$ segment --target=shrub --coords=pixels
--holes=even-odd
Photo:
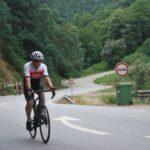
[[[143,53],[140,53],[136,52],[136,53],[129,55],[125,56],[123,60],[125,62],[130,65],[134,63],[137,59],[138,58],[142,59],[140,58],[145,57],[141,54]]]
[[[135,64],[132,68],[129,74],[130,78],[134,80],[136,88],[137,89],[150,89],[150,63],[138,63],[140,64]]]
[[[104,95],[102,97],[103,102],[107,104],[116,104],[117,102],[117,100],[116,95],[106,95],[108,96]]]

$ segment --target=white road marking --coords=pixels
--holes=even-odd
[[[53,120],[57,121],[61,121],[64,125],[77,130],[90,133],[94,134],[103,135],[111,134],[112,133],[108,133],[95,130],[86,128],[76,125],[73,124],[68,121],[79,121],[80,119],[70,117],[66,116],[63,116],[55,119]]]
[[[144,136],[144,138],[146,138],[150,139],[150,136]]]

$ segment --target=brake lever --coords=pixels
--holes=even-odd
[[[52,95],[51,99],[53,99],[55,97],[56,93],[55,92],[55,88],[53,88],[51,89]]]

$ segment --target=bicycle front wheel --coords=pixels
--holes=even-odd
[[[32,139],[35,139],[37,132],[37,128],[35,116],[34,110],[31,114],[32,118],[33,118],[31,122],[31,131],[29,131]]]
[[[41,120],[40,131],[41,137],[44,143],[47,143],[49,141],[50,135],[50,120],[49,113],[46,106],[45,105],[43,112],[41,116]]]

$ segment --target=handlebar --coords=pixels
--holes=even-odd
[[[34,90],[34,93],[38,93],[37,94],[41,92],[52,92],[52,96],[51,98],[52,100],[55,96],[57,94],[55,92],[56,88],[53,88],[49,89],[44,89],[46,90],[42,89],[38,90]]]

